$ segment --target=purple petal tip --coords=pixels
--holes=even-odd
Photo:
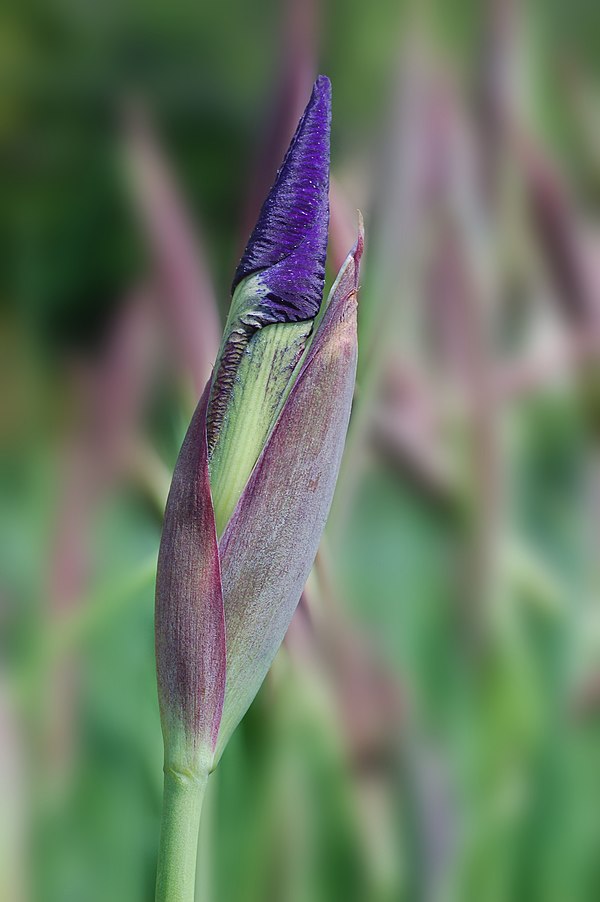
[[[272,188],[262,207],[259,217],[235,274],[232,290],[248,275],[261,271],[267,292],[266,302],[271,309],[272,321],[297,321],[314,318],[320,307],[324,285],[329,215],[329,176],[331,97],[331,85],[327,76],[318,76],[311,96]]]

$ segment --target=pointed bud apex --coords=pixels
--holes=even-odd
[[[294,321],[314,318],[320,307],[324,285],[329,213],[329,171],[331,104],[331,86],[327,76],[318,76],[312,94],[269,195],[263,205],[258,220],[235,274],[233,289],[249,275],[259,272],[267,293],[264,315],[268,322]]]

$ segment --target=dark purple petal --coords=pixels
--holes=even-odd
[[[331,301],[302,368],[219,544],[226,623],[227,659],[227,686],[217,750],[218,756],[258,690],[283,639],[313,563],[331,503],[342,454],[352,402],[357,357],[356,306],[359,261],[363,243],[361,231],[357,245],[343,266]]]
[[[232,292],[241,280],[253,273],[263,270],[262,279],[266,292],[261,311],[262,323],[313,319],[319,309],[324,286],[329,212],[329,181],[331,86],[327,76],[318,76],[312,94],[272,188],[262,207],[258,220],[235,274]]]
[[[158,691],[168,764],[182,766],[194,763],[168,759],[182,748],[185,756],[191,748],[210,756],[214,748],[220,723],[224,695],[226,671],[225,629],[219,558],[209,479],[205,421],[209,390],[208,384],[190,424],[177,461],[167,503],[158,561],[155,622]]]

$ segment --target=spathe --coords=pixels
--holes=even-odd
[[[206,432],[207,388],[190,424],[175,470],[165,516],[157,580],[156,616],[158,685],[168,767],[214,766],[234,729],[252,701],[282,641],[311,568],[331,503],[350,415],[357,359],[356,299],[363,242],[362,224],[358,240],[335,282],[330,302],[300,371],[222,537],[217,546],[208,470]]]

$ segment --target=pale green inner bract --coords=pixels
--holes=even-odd
[[[250,475],[300,370],[314,336],[339,282],[352,258],[350,253],[338,274],[315,320],[292,323],[277,323],[257,328],[247,341],[243,330],[260,320],[260,306],[265,290],[259,273],[247,277],[237,287],[233,297],[224,333],[224,339],[215,368],[217,373],[225,349],[236,343],[240,350],[240,357],[233,376],[232,386],[222,413],[219,417],[216,439],[209,450],[209,472],[217,535],[221,536],[244,489]]]
[[[211,489],[218,537],[222,534],[253,469],[291,385],[297,364],[304,352],[314,323],[310,320],[305,322],[271,324],[258,329],[244,346],[209,463]],[[232,334],[229,322],[225,335]]]

